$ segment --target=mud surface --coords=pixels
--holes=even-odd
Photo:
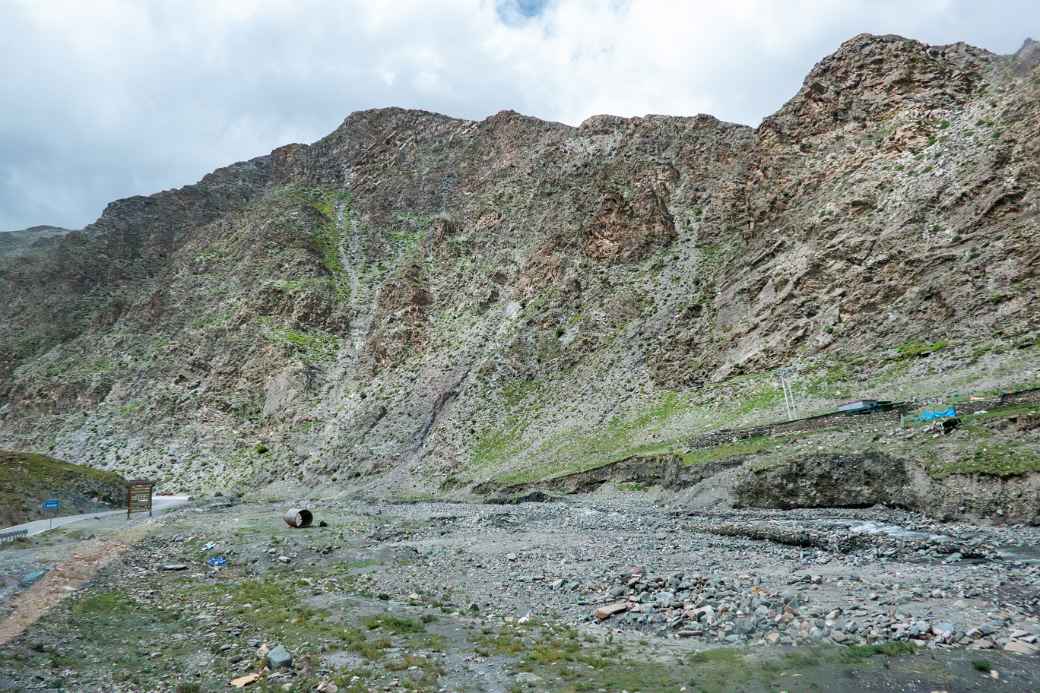
[[[0,688],[7,690],[129,691],[226,690],[231,679],[258,673],[249,690],[689,690],[949,691],[986,690],[1027,691],[1040,689],[1038,586],[1040,579],[1040,529],[937,524],[917,515],[881,509],[694,513],[643,493],[568,498],[565,502],[488,505],[435,503],[391,504],[356,499],[306,503],[327,526],[294,531],[280,518],[300,498],[250,505],[227,500],[177,510],[149,525],[147,534],[1,650]],[[18,574],[31,556],[37,562],[74,560],[79,538],[65,530],[45,543],[0,551],[0,572]],[[272,669],[266,654],[280,644],[293,656],[290,668]],[[92,529],[104,541],[108,529]]]

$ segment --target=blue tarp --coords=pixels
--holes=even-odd
[[[925,422],[957,416],[955,407],[951,406],[943,410],[926,410],[919,416],[919,420]]]

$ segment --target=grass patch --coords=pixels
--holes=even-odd
[[[682,455],[683,463],[688,464],[699,464],[739,456],[749,456],[770,450],[783,444],[781,439],[764,436],[758,436],[709,448],[693,450]]]
[[[928,465],[927,470],[930,476],[939,479],[955,474],[977,474],[1005,478],[1022,475],[1033,472],[1040,472],[1040,455],[1034,449],[1018,444],[1009,443],[990,445],[977,448],[971,456],[963,457],[953,462],[938,462]]]
[[[896,350],[898,358],[903,360],[924,357],[941,350],[948,346],[947,342],[941,340],[936,342],[909,341],[897,347]]]
[[[270,320],[265,320],[265,335],[271,342],[285,346],[294,351],[306,361],[315,363],[334,359],[342,344],[342,339],[336,335],[316,330],[305,332],[273,324]]]
[[[521,632],[510,630],[495,631],[489,628],[485,628],[481,635],[474,639],[476,653],[485,657],[489,657],[493,655],[508,656],[515,656],[524,652],[527,646]]]
[[[662,428],[676,417],[690,410],[692,406],[690,400],[677,392],[667,391],[660,394],[656,401],[642,409],[631,411],[626,415],[613,417],[601,429],[594,431],[572,429],[555,435],[528,457],[546,461],[538,465],[516,470],[498,477],[498,481],[503,484],[522,483],[594,469],[632,456],[668,453],[680,446],[678,440],[637,443],[639,437],[649,435]],[[521,431],[517,428],[510,432],[516,436],[515,440],[500,438],[482,442],[497,444],[496,450],[506,453],[499,456],[496,461],[502,462],[526,449],[519,441]]]
[[[897,641],[893,641],[877,644],[863,645],[859,645],[848,647],[842,654],[847,659],[864,659],[880,655],[890,657],[918,653],[918,647],[909,642]]]
[[[501,390],[503,399],[507,408],[514,408],[539,390],[540,386],[540,382],[533,380],[514,380],[504,385]]]
[[[525,447],[521,439],[523,430],[517,421],[511,418],[506,428],[494,428],[487,430],[477,439],[472,452],[472,463],[478,467],[496,466],[513,456],[521,452]]]
[[[1023,415],[1040,415],[1040,404],[1034,402],[1032,403],[1025,403],[1002,406],[983,412],[971,415],[967,417],[974,421],[979,422],[1003,419]]]
[[[133,611],[133,604],[126,593],[119,591],[107,591],[88,596],[74,603],[71,609],[72,614],[77,618],[86,618],[119,619]]]
[[[343,630],[341,639],[347,649],[358,654],[371,661],[375,661],[382,658],[386,649],[392,648],[392,642],[387,638],[369,639],[361,629],[350,627]]]
[[[392,614],[385,614],[381,615],[366,617],[363,621],[363,625],[370,630],[374,630],[378,629],[398,635],[418,633],[425,631],[425,624],[420,620],[403,617]]]

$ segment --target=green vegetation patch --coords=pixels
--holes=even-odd
[[[860,645],[851,646],[841,653],[844,658],[849,659],[862,659],[880,655],[889,657],[902,655],[913,654],[918,652],[917,646],[909,642],[901,641],[892,641],[878,644]]]
[[[494,467],[523,451],[526,447],[522,440],[523,427],[513,418],[505,428],[493,428],[487,430],[479,436],[473,448],[472,455],[472,463],[478,467]]]
[[[955,474],[976,474],[1006,478],[1040,471],[1040,454],[1035,450],[1020,444],[1008,443],[988,445],[976,448],[970,456],[963,457],[953,462],[935,462],[927,466],[928,474],[934,478],[943,478]]]
[[[682,455],[683,463],[688,464],[698,464],[725,459],[738,456],[748,456],[768,451],[782,445],[784,439],[765,436],[754,437],[708,448],[693,450]]]
[[[900,359],[909,359],[922,357],[949,347],[947,342],[941,340],[936,342],[909,341],[896,347],[896,351]]]
[[[344,231],[349,223],[351,198],[347,191],[319,187],[287,186],[278,191],[277,196],[288,199],[292,204],[308,207],[318,213],[318,221],[310,231],[310,241],[330,279],[337,301],[342,302],[350,299],[350,284],[341,257],[341,252],[344,241]],[[286,280],[287,290],[303,288],[302,284],[291,280]]]
[[[265,334],[271,342],[289,347],[298,353],[305,361],[312,362],[328,361],[334,359],[342,345],[342,339],[335,335],[319,330],[311,330],[306,332],[275,324],[269,320],[264,321]]]
[[[503,657],[514,661],[514,670],[533,673],[542,679],[539,689],[561,691],[696,691],[704,693],[777,690],[833,690],[833,681],[842,680],[848,683],[842,690],[858,690],[853,678],[862,675],[874,681],[879,671],[892,680],[920,679],[920,658],[914,645],[907,643],[886,643],[850,648],[825,646],[782,652],[763,652],[733,648],[717,648],[681,655],[650,654],[632,643],[622,645],[611,638],[601,639],[581,634],[573,628],[559,625],[530,623],[526,625],[485,626],[473,639],[476,653],[483,657]]]
[[[511,409],[514,408],[539,391],[541,384],[539,381],[531,380],[515,380],[505,384],[502,388],[502,396],[507,407]]]
[[[425,629],[425,625],[421,620],[403,617],[392,614],[381,614],[381,615],[366,617],[363,621],[364,626],[370,630],[379,629],[391,633],[399,635],[423,632]]]

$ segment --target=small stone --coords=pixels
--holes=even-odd
[[[911,637],[919,637],[927,635],[928,633],[932,631],[932,627],[930,623],[926,621],[914,621],[907,629],[907,634]]]
[[[1035,645],[1018,640],[1011,640],[1004,646],[1004,650],[1010,652],[1017,654],[1030,655],[1034,655],[1040,652],[1040,647]]]
[[[165,564],[161,566],[161,570],[166,571],[182,571],[187,569],[189,567],[185,564]]]
[[[256,673],[252,673],[231,680],[230,685],[235,688],[243,688],[256,682],[260,678],[260,674]]]
[[[280,562],[284,564],[288,564],[292,561],[291,560],[288,556],[282,555],[281,555],[276,559]]]
[[[975,641],[968,646],[968,649],[977,650],[988,649],[992,649],[995,647],[995,643],[991,640],[987,638],[982,638]]]
[[[629,607],[627,602],[617,602],[612,604],[597,608],[594,613],[595,618],[599,621],[605,620],[616,614],[621,613],[628,610]]]
[[[514,680],[518,685],[525,686],[535,686],[539,684],[543,681],[542,677],[530,672],[519,672],[514,676]]]
[[[655,604],[658,608],[671,608],[674,598],[674,593],[666,591],[662,591],[655,594],[654,598]]]
[[[695,620],[700,620],[702,619],[709,624],[715,621],[716,615],[715,609],[711,606],[706,605],[693,610],[690,614],[690,617]]]

